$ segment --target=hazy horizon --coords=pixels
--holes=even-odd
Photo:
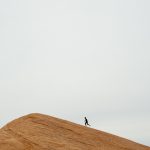
[[[150,42],[150,1],[146,0],[104,0],[100,1],[96,0],[57,0],[53,1],[45,0],[42,1],[38,0],[6,0],[0,2],[0,75],[0,125],[1,127],[13,119],[34,112],[46,114],[69,120],[78,123],[83,124],[86,115],[92,127],[101,130],[130,139],[137,142],[150,146],[150,135],[148,131],[150,131],[150,78],[149,80],[150,72]]]

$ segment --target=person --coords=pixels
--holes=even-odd
[[[86,125],[90,126],[89,122],[88,124],[88,119],[85,117],[84,116],[85,122],[85,126],[88,126]]]

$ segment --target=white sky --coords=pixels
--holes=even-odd
[[[150,0],[144,0],[54,0],[0,0],[0,127],[13,119],[32,112],[38,112],[62,118],[78,123],[83,124],[83,117],[86,116],[94,128],[115,134],[150,146],[150,55]]]

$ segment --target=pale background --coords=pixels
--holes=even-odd
[[[150,146],[150,0],[0,0],[0,125],[1,127],[13,119],[29,113],[36,112],[47,114],[72,121],[80,124],[84,123],[83,117],[87,116],[92,127],[136,141]]]

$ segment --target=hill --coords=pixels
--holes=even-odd
[[[49,116],[40,114],[30,114],[26,116],[24,116],[11,122],[2,128],[0,130],[0,150],[150,150],[150,147],[145,146],[123,138],[110,134],[90,128],[86,127],[67,121]]]

